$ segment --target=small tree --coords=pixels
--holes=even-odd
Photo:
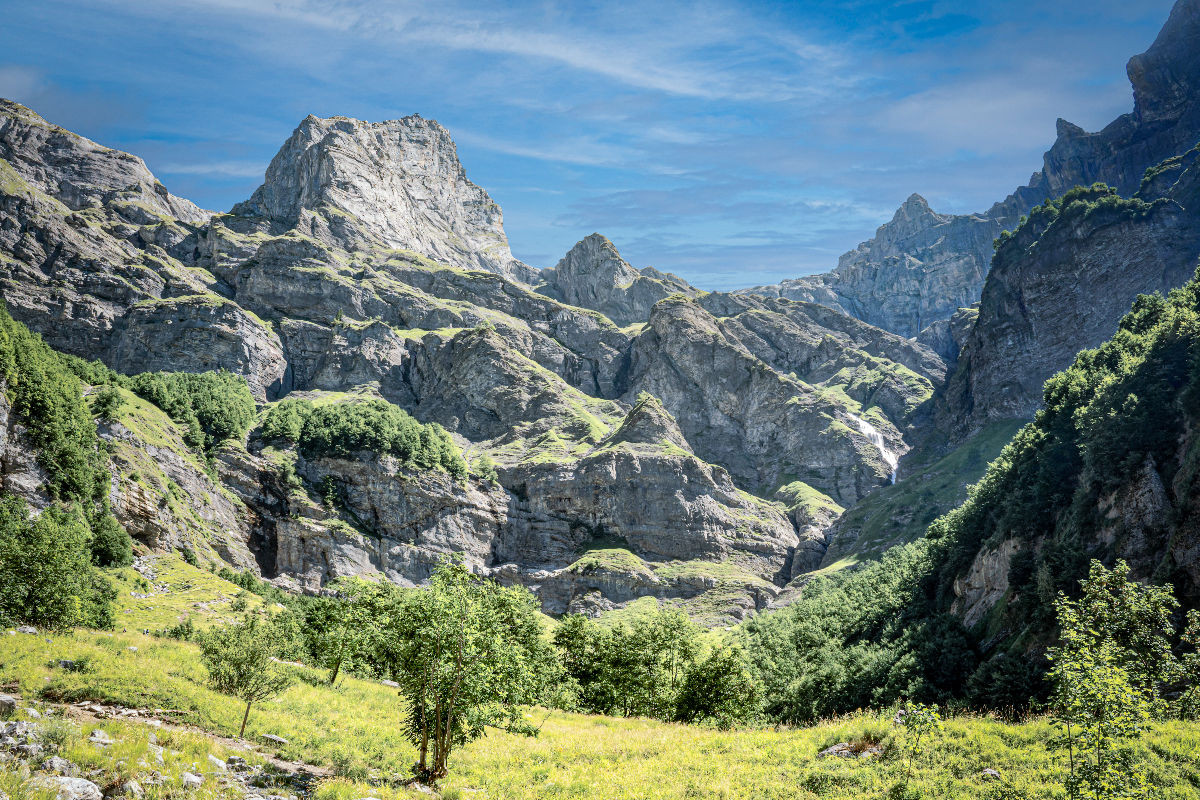
[[[238,736],[243,736],[252,704],[277,696],[290,686],[294,679],[271,659],[277,647],[277,635],[273,625],[254,616],[250,616],[240,622],[220,628],[215,628],[199,637],[203,661],[209,673],[209,685],[216,690],[245,701],[246,707]]]
[[[91,408],[94,415],[101,420],[107,422],[112,422],[117,420],[121,408],[125,403],[118,388],[114,386],[105,386],[97,390],[92,400]]]
[[[416,780],[433,785],[447,774],[447,762],[452,749],[482,736],[488,726],[523,735],[536,735],[538,729],[524,719],[523,706],[533,702],[546,682],[550,666],[549,648],[542,639],[533,596],[524,588],[506,588],[473,575],[459,562],[446,562],[434,572],[429,588],[411,594],[401,608],[392,628],[398,642],[398,681],[407,703],[404,719],[404,735],[420,752],[413,769]]]
[[[924,753],[931,739],[940,734],[944,728],[942,718],[936,705],[931,706],[906,700],[893,719],[893,724],[901,733],[901,751],[905,759],[905,772],[901,791],[906,791],[911,778],[915,759]]]
[[[1047,654],[1052,664],[1049,676],[1053,688],[1051,703],[1056,723],[1064,730],[1057,744],[1068,749],[1070,772],[1067,787],[1072,798],[1087,796],[1097,799],[1146,797],[1151,790],[1141,769],[1135,764],[1125,743],[1139,738],[1150,718],[1156,685],[1175,670],[1169,648],[1164,653],[1158,637],[1165,639],[1162,608],[1171,606],[1155,587],[1140,587],[1127,580],[1128,568],[1121,564],[1111,571],[1094,561],[1081,598],[1078,603],[1060,595],[1055,605],[1060,631],[1060,643]]]
[[[1193,609],[1188,612],[1185,629],[1181,639],[1183,643],[1193,650],[1182,658],[1182,669],[1186,687],[1179,701],[1180,715],[1187,719],[1195,719],[1200,716],[1200,610]]]

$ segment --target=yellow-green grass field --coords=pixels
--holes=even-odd
[[[245,603],[243,611],[261,608],[264,604],[263,599],[220,577],[208,570],[190,565],[177,553],[150,556],[155,576],[153,585],[131,567],[107,571],[118,593],[115,611],[117,629],[161,631],[171,627],[190,617],[197,627],[204,628],[237,618],[240,604]],[[134,597],[134,593],[154,595],[146,598]]]
[[[533,739],[494,733],[457,751],[451,758],[451,774],[441,790],[446,798],[584,798],[602,800],[689,798],[855,798],[888,798],[903,774],[903,763],[889,746],[893,737],[888,714],[867,712],[801,729],[750,728],[728,731],[655,722],[533,710],[531,716],[542,724],[541,735]],[[243,710],[238,702],[208,690],[195,645],[137,635],[78,631],[72,634],[0,636],[0,685],[15,686],[26,701],[62,702],[90,699],[129,707],[179,709],[194,728],[227,737],[236,734]],[[251,712],[246,739],[256,741],[267,732],[285,737],[290,743],[274,750],[279,757],[319,765],[333,773],[316,793],[316,800],[397,799],[416,795],[399,787],[370,785],[370,778],[407,774],[415,752],[399,735],[402,703],[394,691],[375,682],[346,677],[334,689],[323,684],[323,671],[292,666],[298,681],[277,700],[264,703]],[[930,756],[917,762],[911,786],[921,797],[993,800],[1064,798],[1065,753],[1047,750],[1055,729],[1041,718],[1015,725],[984,717],[965,716],[948,719],[944,735],[932,743]],[[1155,725],[1138,747],[1138,757],[1167,799],[1200,800],[1200,724],[1163,721]],[[820,749],[841,741],[883,743],[885,755],[879,759],[817,758]],[[82,672],[59,669],[58,658],[85,662]],[[1002,782],[988,781],[980,775],[986,767],[1000,771]],[[15,798],[11,773],[0,786]]]

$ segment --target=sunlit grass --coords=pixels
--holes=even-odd
[[[606,800],[688,798],[885,798],[899,780],[903,768],[895,758],[852,760],[816,757],[820,750],[839,741],[889,741],[891,730],[889,714],[865,712],[803,729],[750,728],[732,731],[657,722],[534,710],[529,713],[542,724],[541,735],[532,739],[494,733],[454,753],[445,797],[474,798],[602,798]],[[0,682],[18,681],[24,697],[69,700],[89,698],[133,707],[180,709],[189,723],[225,736],[236,735],[242,709],[237,702],[207,689],[195,646],[137,635],[81,633],[59,636],[8,636],[0,638]],[[245,738],[255,741],[265,732],[285,737],[290,743],[276,750],[281,757],[331,768],[339,777],[321,786],[316,800],[409,797],[406,789],[368,784],[368,778],[406,777],[416,752],[399,734],[402,705],[394,690],[372,681],[344,677],[334,689],[323,684],[323,671],[292,667],[300,680],[276,700],[253,709]],[[1046,749],[1054,731],[1045,719],[1011,725],[988,717],[962,717],[948,719],[944,737],[917,766],[912,784],[926,798],[1061,798],[1065,756]],[[1139,755],[1168,798],[1200,798],[1200,724],[1171,722],[1156,724],[1140,749]],[[88,660],[84,672],[69,672],[56,666],[58,659]],[[980,775],[986,767],[1000,771],[1004,783],[989,782]]]

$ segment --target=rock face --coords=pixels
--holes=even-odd
[[[1145,292],[1167,292],[1187,281],[1195,271],[1200,252],[1200,171],[1195,152],[1175,161],[1162,172],[1176,178],[1161,197],[1142,195],[1126,201],[1106,192],[1090,192],[1070,201],[1048,222],[1048,214],[1036,214],[999,248],[980,306],[979,314],[956,369],[944,391],[944,404],[939,408],[942,427],[966,435],[999,418],[1030,418],[1042,402],[1042,385],[1052,374],[1068,365],[1079,350],[1095,346],[1111,337],[1136,296]]]
[[[1028,183],[981,215],[935,215],[918,195],[911,196],[876,236],[840,258],[838,267],[831,272],[746,290],[753,293],[807,300],[834,307],[893,332],[909,337],[978,300],[991,258],[991,241],[1003,230],[1015,228],[1022,216],[1045,200],[1059,197],[1074,187],[1104,181],[1126,197],[1137,191],[1147,169],[1187,150],[1200,141],[1200,64],[1195,57],[1200,41],[1200,0],[1178,0],[1160,35],[1147,52],[1129,59],[1127,70],[1134,92],[1134,111],[1120,117],[1098,132],[1090,133],[1060,118],[1057,123],[1057,139]]]
[[[264,182],[249,200],[232,209],[235,216],[261,217],[278,226],[312,235],[314,227],[323,227],[347,250],[382,243],[385,247],[411,250],[449,265],[490,270],[520,280],[530,281],[536,272],[512,257],[504,231],[501,210],[484,190],[468,180],[449,133],[439,123],[415,115],[377,124],[341,117],[322,119],[311,115],[304,119],[270,163]],[[325,218],[321,224],[311,219],[313,215]]]
[[[568,304],[597,310],[621,326],[647,321],[653,304],[677,292],[693,298],[700,293],[678,277],[649,268],[638,270],[627,263],[609,240],[594,232],[576,244],[556,266],[541,272],[542,284],[537,287],[540,292]]]

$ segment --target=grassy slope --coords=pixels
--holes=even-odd
[[[189,565],[176,553],[150,556],[155,573],[154,586],[165,588],[165,593],[153,587],[131,567],[108,572],[119,591],[116,612],[118,626],[132,630],[160,631],[173,626],[189,617],[197,627],[202,628],[234,619],[239,615],[232,607],[237,597],[242,596],[248,610],[260,608],[264,601],[259,596],[252,594],[206,570]],[[148,598],[134,598],[132,592],[154,595]]]
[[[961,504],[966,498],[966,486],[981,479],[989,462],[993,461],[1025,421],[1007,420],[994,423],[951,452],[930,464],[917,466],[910,476],[902,474],[900,482],[876,491],[847,511],[838,522],[838,532],[825,557],[822,567],[850,565],[865,558],[876,558],[889,547],[918,539],[936,518]]]
[[[460,750],[452,759],[452,775],[446,785],[446,797],[503,798],[860,798],[885,797],[901,770],[898,760],[817,759],[816,752],[835,742],[862,739],[886,741],[890,734],[887,714],[865,713],[799,730],[751,729],[727,732],[648,721],[538,712],[536,719],[546,718],[538,739],[493,734]],[[134,635],[80,632],[68,636],[0,636],[0,683],[19,682],[24,697],[70,700],[90,698],[142,707],[166,707],[196,712],[188,718],[201,728],[228,736],[235,733],[241,716],[238,703],[206,689],[195,646]],[[263,704],[250,714],[248,738],[271,732],[290,739],[279,755],[332,767],[347,778],[325,784],[317,800],[342,800],[370,796],[386,799],[408,796],[402,790],[359,784],[372,771],[384,776],[405,773],[415,754],[397,731],[402,705],[393,690],[368,680],[346,679],[333,689],[323,686],[313,670],[293,668],[301,679],[278,700]],[[1060,798],[1065,756],[1045,749],[1054,730],[1043,720],[1013,726],[986,718],[962,717],[951,720],[933,758],[919,763],[913,783],[932,798],[1000,797],[978,773],[994,767],[1026,798]],[[1156,725],[1139,754],[1169,798],[1200,798],[1200,725],[1170,722]],[[83,673],[66,672],[52,665],[58,658],[91,659]]]

